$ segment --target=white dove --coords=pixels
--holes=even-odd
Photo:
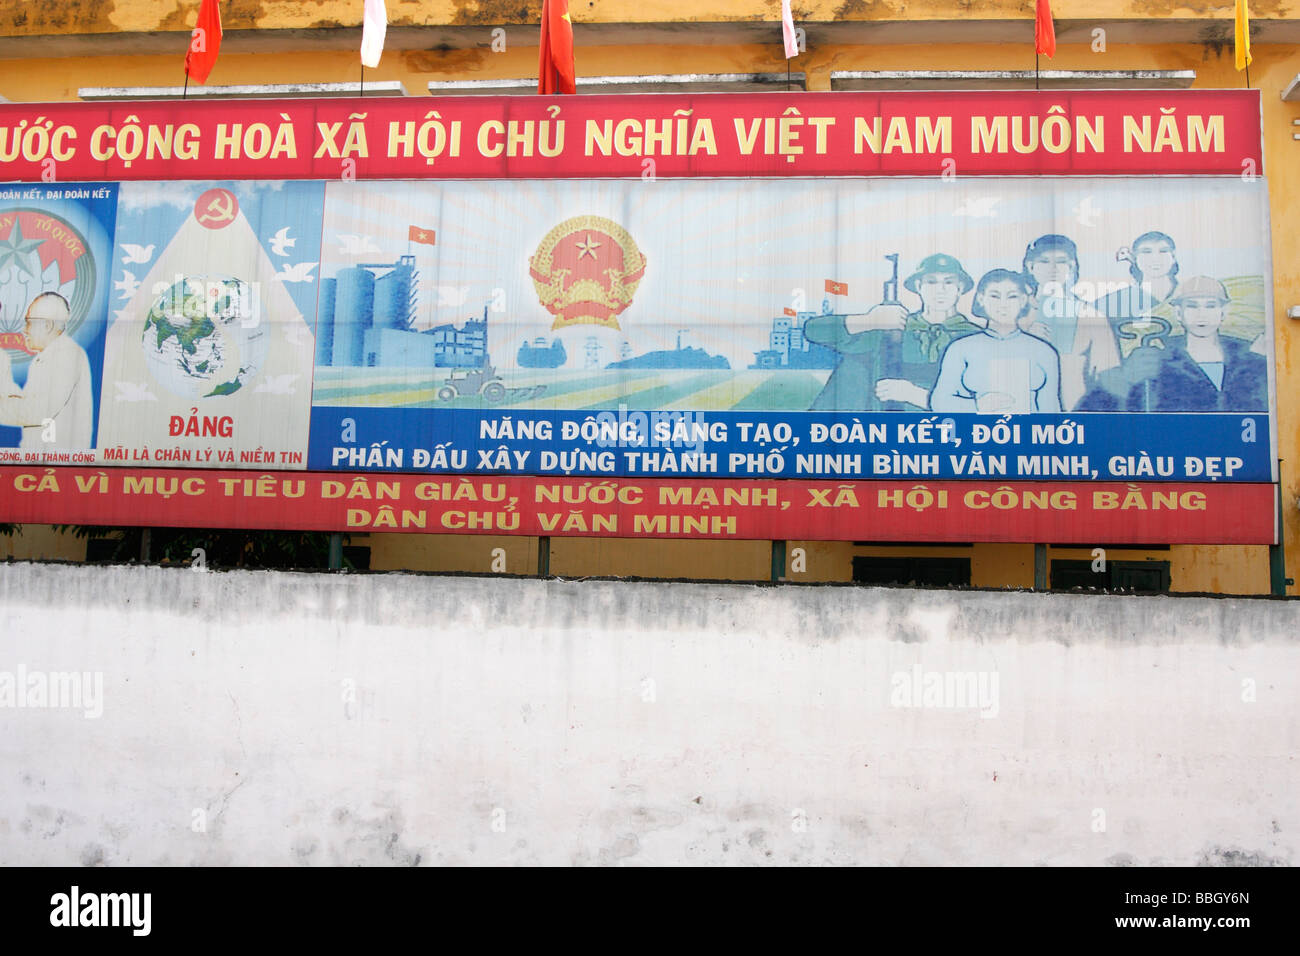
[[[296,239],[289,238],[289,227],[284,227],[275,233],[271,241],[271,249],[274,254],[281,257],[288,257],[290,254],[287,250],[296,244]]]
[[[135,402],[146,401],[158,401],[157,397],[151,393],[147,383],[134,383],[119,380],[115,382],[116,392],[115,401]]]
[[[119,298],[125,300],[132,298],[139,287],[139,282],[133,274],[127,270],[123,270],[123,280],[113,282],[115,290],[121,290],[122,294]]]
[[[338,238],[343,242],[339,253],[347,255],[357,255],[369,253],[379,253],[380,249],[371,241],[372,237],[347,234],[338,234]]]
[[[973,198],[968,198],[952,213],[956,216],[969,216],[975,218],[993,217],[997,215],[995,207],[1001,201],[1001,197],[982,197],[977,199]]]
[[[268,376],[254,388],[254,393],[264,393],[290,395],[294,394],[293,382],[300,376],[296,374],[286,374],[275,376]]]
[[[1100,215],[1102,210],[1093,204],[1091,196],[1086,196],[1079,204],[1073,207],[1072,212],[1078,224],[1086,228],[1090,228],[1096,225],[1095,221]]]
[[[143,246],[135,244],[122,243],[121,248],[127,253],[122,258],[122,264],[128,264],[137,263],[142,264],[147,263],[152,259],[155,248],[154,244]]]
[[[286,341],[292,345],[296,345],[311,344],[314,339],[311,332],[304,323],[295,321],[290,323],[284,327],[284,336]]]
[[[451,286],[437,286],[438,306],[462,306],[469,295],[470,288],[466,286],[459,287]]]
[[[285,282],[312,282],[315,278],[309,273],[319,264],[316,262],[304,262],[291,265],[283,264],[282,269],[276,276]]]

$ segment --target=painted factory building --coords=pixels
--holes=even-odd
[[[413,330],[419,294],[415,257],[407,255],[387,264],[366,263],[341,269],[335,276],[321,280],[316,327],[316,365],[337,367],[424,366],[431,368],[477,368],[486,363],[486,308],[482,320],[471,319],[458,326],[449,323],[421,331]]]
[[[833,368],[837,360],[833,351],[804,339],[803,328],[808,319],[816,315],[833,315],[830,299],[824,299],[820,312],[793,310],[795,315],[784,314],[773,319],[767,349],[755,353],[755,361],[751,367],[756,369],[775,368]]]

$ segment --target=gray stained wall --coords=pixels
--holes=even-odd
[[[352,576],[9,564],[0,568],[0,767],[0,860],[12,864],[630,864],[669,863],[1102,864],[1295,863],[1300,819],[1296,770],[1300,604],[1265,600],[599,582],[388,575]]]

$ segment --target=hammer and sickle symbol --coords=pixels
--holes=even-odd
[[[199,219],[199,223],[214,222],[227,222],[233,219],[233,197],[228,193],[223,192],[208,203],[207,210]]]

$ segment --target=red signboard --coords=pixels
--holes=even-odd
[[[1146,484],[1058,482],[879,482],[543,478],[221,472],[205,471],[2,467],[0,471],[0,522],[134,526],[256,528],[328,531],[633,536],[724,539],[1094,543],[1131,544],[1272,544],[1275,539],[1275,489],[1270,484]]]
[[[1162,91],[807,93],[473,97],[374,99],[18,104],[0,105],[0,179],[26,181],[199,180],[203,179],[612,178],[707,176],[1234,175],[1262,173],[1260,93],[1256,90]]]

